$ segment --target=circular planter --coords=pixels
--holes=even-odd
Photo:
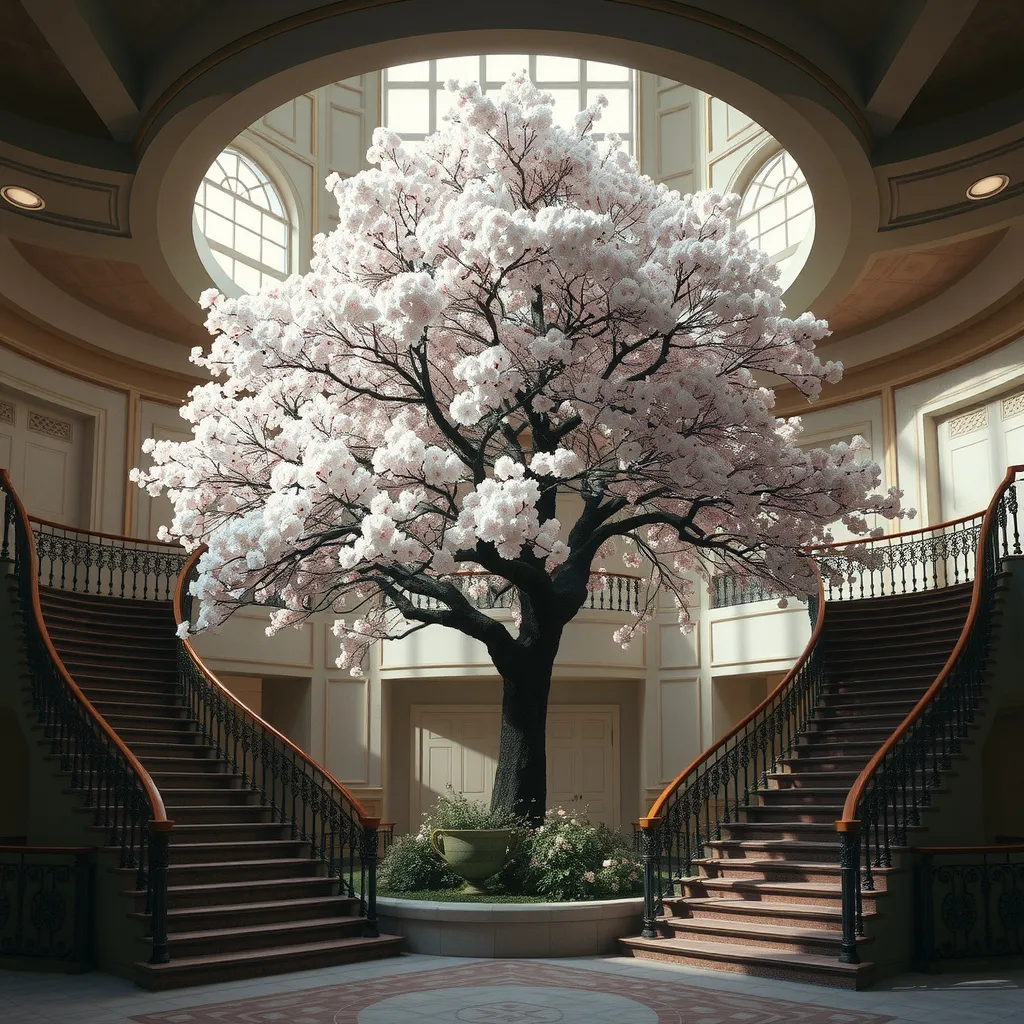
[[[377,905],[380,931],[384,933],[404,936],[406,952],[449,956],[517,958],[569,957],[616,953],[618,938],[638,935],[642,927],[643,897],[585,902],[504,904],[431,902],[378,896]]]
[[[429,841],[434,852],[453,873],[464,879],[465,883],[462,890],[465,894],[482,895],[486,893],[485,881],[500,871],[514,851],[515,843],[514,832],[510,829],[433,829]]]

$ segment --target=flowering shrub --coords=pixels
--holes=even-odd
[[[639,861],[621,833],[601,823],[593,824],[583,814],[570,814],[560,807],[548,812],[542,825],[532,832],[528,840],[530,888],[556,901],[624,897],[642,893],[642,869]]]
[[[502,812],[492,812],[484,804],[468,801],[463,795],[450,793],[440,799],[432,813],[427,813],[418,832],[398,838],[381,862],[378,877],[381,890],[396,893],[458,888],[463,880],[449,871],[429,845],[432,829],[513,828],[521,834],[518,846],[508,865],[492,881],[490,887],[494,893],[544,896],[554,902],[635,896],[642,892],[641,864],[621,833],[603,824],[593,824],[582,814],[573,815],[560,808],[549,810],[539,828],[531,829],[525,820]]]

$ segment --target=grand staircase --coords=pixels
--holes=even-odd
[[[658,938],[629,937],[621,940],[624,951],[634,956],[734,972],[817,982],[842,987],[862,987],[872,980],[872,933],[885,926],[887,887],[900,867],[878,867],[874,873],[874,890],[862,893],[865,935],[857,939],[862,963],[839,962],[842,926],[839,840],[835,825],[855,779],[933,683],[959,640],[972,599],[972,583],[961,584],[911,594],[827,603],[821,637],[825,675],[817,701],[790,754],[780,757],[766,774],[767,785],[727,823],[723,821],[692,862],[693,874],[674,880],[675,895],[663,896],[664,916],[656,919]]]
[[[307,841],[295,837],[291,824],[272,819],[272,810],[212,746],[204,741],[180,698],[174,616],[171,601],[147,601],[88,595],[40,585],[40,606],[48,633],[67,670],[88,699],[147,770],[158,787],[171,822],[167,894],[167,963],[150,963],[152,937],[140,942],[134,970],[140,985],[164,988],[306,969],[398,954],[402,939],[394,936],[366,937],[358,899],[339,892],[339,880],[327,876]],[[126,914],[147,923],[146,893],[136,889],[136,869],[122,867]]]

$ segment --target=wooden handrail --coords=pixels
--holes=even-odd
[[[971,602],[963,628],[955,646],[935,680],[901,723],[870,760],[853,784],[844,804],[842,816],[836,827],[841,823],[848,828],[857,821],[857,807],[865,789],[880,764],[918,719],[948,678],[968,641],[980,612],[980,604],[984,580],[984,563],[987,539],[992,529],[997,509],[1006,490],[1014,481],[1018,472],[1024,470],[1024,464],[1009,467],[986,510],[982,522],[977,550]],[[952,522],[957,523],[977,517],[977,513]]]
[[[735,737],[789,685],[807,661],[823,629],[825,604],[823,580],[815,564],[814,570],[818,580],[818,606],[815,624],[810,638],[801,656],[785,676],[766,698],[735,726],[707,749],[678,775],[662,792],[648,812],[647,818],[660,818],[666,803],[687,777],[694,772],[724,745]],[[642,818],[640,827],[645,827]]]
[[[312,769],[321,774],[326,781],[345,796],[359,816],[361,825],[376,829],[380,824],[380,819],[369,815],[359,801],[321,765],[307,753],[255,713],[227,688],[205,664],[187,638],[181,638],[184,648],[196,667],[223,695],[244,712]],[[179,627],[185,620],[183,594],[189,576],[199,558],[207,550],[204,544],[193,551],[182,569],[174,592],[173,605],[175,621]]]
[[[28,516],[29,522],[64,531],[134,544],[144,544],[161,547],[172,548],[176,546],[171,542],[139,538],[73,527],[47,520],[34,516]]]
[[[30,518],[20,498],[13,487],[7,470],[0,467],[0,479],[8,496],[13,499],[15,512],[25,525],[29,559],[28,572],[30,587],[31,611],[48,655],[54,664],[62,681],[79,703],[123,756],[144,790],[152,812],[152,821],[164,823],[166,828],[172,824],[167,817],[165,806],[158,788],[148,772],[118,735],[80,689],[71,676],[52,643],[41,608],[37,571],[37,556]]]
[[[825,545],[819,545],[806,549],[812,554],[818,554],[827,553],[835,549],[858,544],[864,545],[881,544],[885,542],[900,541],[906,538],[947,528],[962,525],[982,514],[978,512],[930,526],[921,527],[914,530],[904,531],[894,534],[889,534],[874,538],[866,537]]]

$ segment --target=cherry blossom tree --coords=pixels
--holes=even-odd
[[[814,355],[828,325],[808,314],[786,318],[774,266],[732,226],[738,197],[705,192],[682,196],[644,176],[614,138],[599,145],[589,136],[605,100],[578,114],[572,131],[552,123],[552,98],[517,74],[495,98],[484,97],[476,84],[448,83],[456,102],[444,128],[415,148],[383,128],[374,133],[368,172],[327,181],[339,204],[338,229],[315,239],[310,272],[237,299],[203,293],[213,345],[191,357],[215,379],[194,389],[180,414],[193,425],[191,441],[146,441],[153,466],[132,476],[153,495],[167,491],[176,514],[161,536],[207,547],[193,591],[199,611],[189,630],[215,628],[245,603],[276,601],[269,633],[330,610],[341,649],[339,664],[359,674],[369,645],[434,625],[453,628],[484,644],[503,683],[501,739],[492,804],[538,816],[546,806],[545,722],[552,671],[563,631],[602,580],[592,571],[614,557],[643,576],[642,601],[613,634],[624,646],[647,627],[661,594],[674,599],[682,629],[688,626],[694,579],[727,569],[755,578],[778,593],[809,593],[816,584],[803,548],[829,539],[828,525],[841,520],[855,535],[868,533],[867,516],[902,517],[897,491],[879,495],[880,468],[864,459],[864,442],[805,452],[797,446],[800,421],[776,419],[765,373],[790,383],[811,401],[842,369]],[[487,611],[496,596],[513,604],[512,623]]]

